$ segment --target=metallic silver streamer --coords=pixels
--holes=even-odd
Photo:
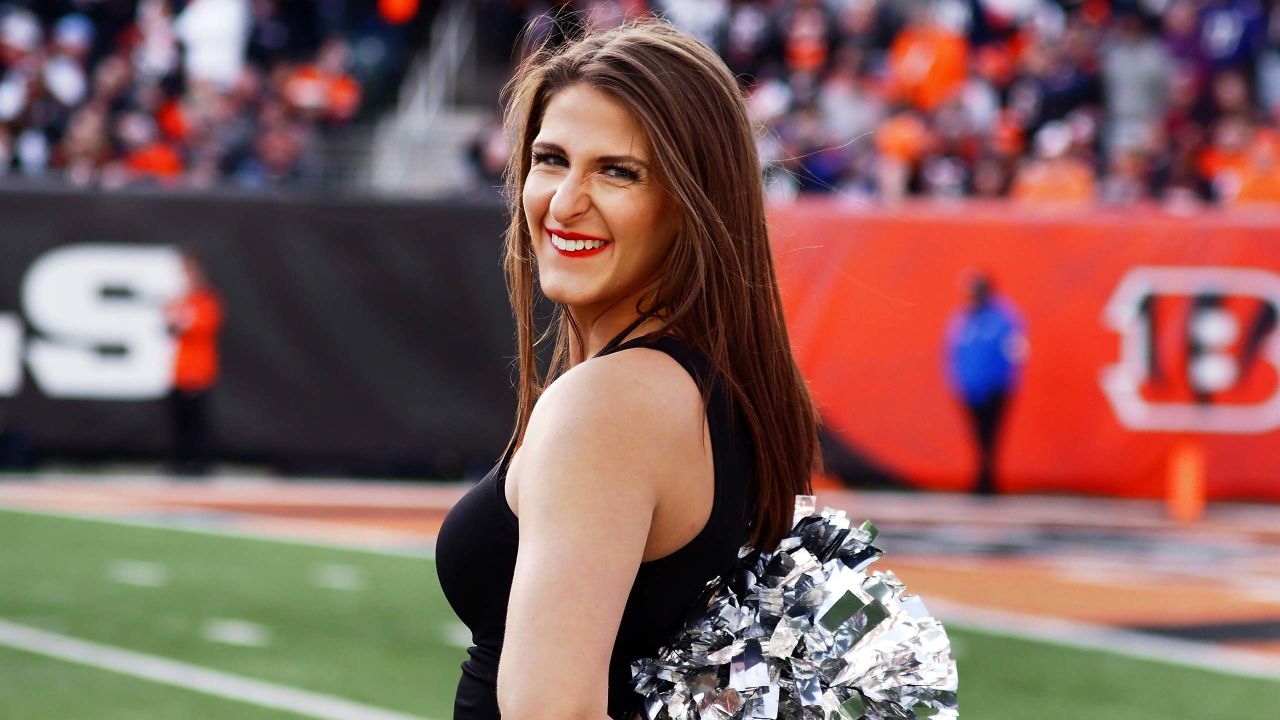
[[[917,596],[906,595],[902,582],[891,572],[865,572],[883,553],[873,545],[878,530],[868,521],[854,527],[843,511],[827,508],[817,515],[815,496],[797,496],[794,528],[771,554],[743,546],[735,570],[710,582],[679,635],[654,658],[638,660],[632,666],[632,686],[645,698],[644,717],[648,720],[943,720],[958,718],[958,677],[946,632]]]

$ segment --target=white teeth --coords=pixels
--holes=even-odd
[[[600,240],[567,240],[556,235],[552,234],[550,237],[553,244],[559,249],[572,252],[602,247],[607,242]]]

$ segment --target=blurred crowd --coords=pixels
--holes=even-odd
[[[1030,202],[1127,204],[1152,201],[1177,207],[1255,202],[1280,203],[1280,15],[1276,0],[654,0],[570,0],[549,5],[543,0],[492,0],[514,19],[512,26],[533,23],[534,39],[570,36],[585,22],[608,27],[644,11],[658,12],[717,51],[740,79],[753,120],[760,126],[759,147],[769,193],[776,198],[816,192],[891,200],[904,197],[1009,197]],[[470,148],[478,185],[496,185],[508,150],[495,121]]]
[[[319,135],[354,120],[372,93],[385,93],[404,64],[403,40],[393,25],[408,19],[379,17],[379,4],[336,0],[38,0],[30,2],[0,2],[0,177],[55,178],[77,186],[110,187],[148,185],[201,188],[235,186],[252,189],[312,183],[319,175]]]

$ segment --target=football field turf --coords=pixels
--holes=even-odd
[[[381,717],[449,718],[465,636],[441,594],[431,559],[424,557],[0,510],[0,632],[0,686],[0,719]],[[1280,682],[1241,677],[950,627],[959,666],[961,716],[978,720],[1144,720],[1148,718],[1270,718],[1280,716]],[[154,663],[167,674],[165,682],[130,674],[131,658]],[[268,697],[301,695],[292,712],[264,707],[255,681]],[[72,663],[64,644],[85,641],[96,654]],[[137,653],[121,660],[113,650]]]

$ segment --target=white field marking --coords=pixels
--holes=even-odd
[[[270,644],[271,633],[267,627],[259,624],[244,620],[229,618],[210,618],[204,622],[201,633],[203,638],[212,642],[249,647],[263,647]]]
[[[450,646],[464,649],[472,647],[473,642],[472,633],[463,623],[452,621],[445,624],[441,627],[440,636],[445,643]]]
[[[168,579],[166,567],[162,564],[153,562],[129,560],[117,560],[111,562],[108,566],[107,574],[110,579],[119,583],[144,587],[157,587],[165,585]]]
[[[207,536],[254,540],[274,543],[362,553],[375,555],[434,560],[434,546],[419,549],[410,549],[302,539],[258,532],[250,532],[211,527],[202,527],[157,521],[134,520],[81,514],[73,512],[17,507],[0,503],[0,511],[129,527],[167,530]]]
[[[356,566],[338,563],[329,563],[315,566],[312,570],[311,579],[314,585],[321,588],[350,591],[359,591],[364,589],[366,583],[363,570]]]
[[[327,720],[426,720],[422,718],[293,687],[266,682],[160,657],[87,641],[46,631],[0,619],[0,644],[12,648],[253,705],[290,712],[306,717]]]
[[[1161,636],[1077,621],[985,609],[934,599],[926,602],[945,626],[953,626],[1004,637],[1037,640],[1047,643],[1087,650],[1106,652],[1132,658],[1227,674],[1275,681],[1280,680],[1280,659],[1270,655]]]
[[[1145,565],[1140,568],[1141,572],[1133,572],[1138,563],[1128,563],[1089,558],[1068,558],[1052,558],[1046,564],[1060,579],[1074,583],[1125,589],[1176,586],[1186,586],[1188,579],[1185,574],[1181,577],[1170,577],[1170,573],[1157,566]]]
[[[225,475],[216,475],[203,482],[190,484],[177,482],[170,476],[82,474],[53,474],[49,475],[10,473],[0,485],[0,495],[19,498],[44,497],[50,489],[88,499],[119,501],[133,500],[135,491],[143,493],[146,499],[159,496],[169,500],[186,499],[217,503],[250,502],[257,506],[327,506],[338,505],[363,508],[430,509],[448,509],[475,483],[471,481],[434,481],[427,485],[415,481],[361,480],[357,483],[302,477],[282,481],[277,478]]]
[[[1185,588],[1194,583],[1206,588],[1232,593],[1238,598],[1247,601],[1280,606],[1280,580],[1255,576],[1244,572],[1231,574],[1224,580],[1222,573],[1215,573],[1213,568],[1204,569],[1184,568],[1170,570],[1157,567],[1148,567],[1142,572],[1127,573],[1118,566],[1090,568],[1087,564],[1075,565],[1061,563],[1056,566],[1058,577],[1073,582],[1111,588],[1124,589],[1174,587]]]

